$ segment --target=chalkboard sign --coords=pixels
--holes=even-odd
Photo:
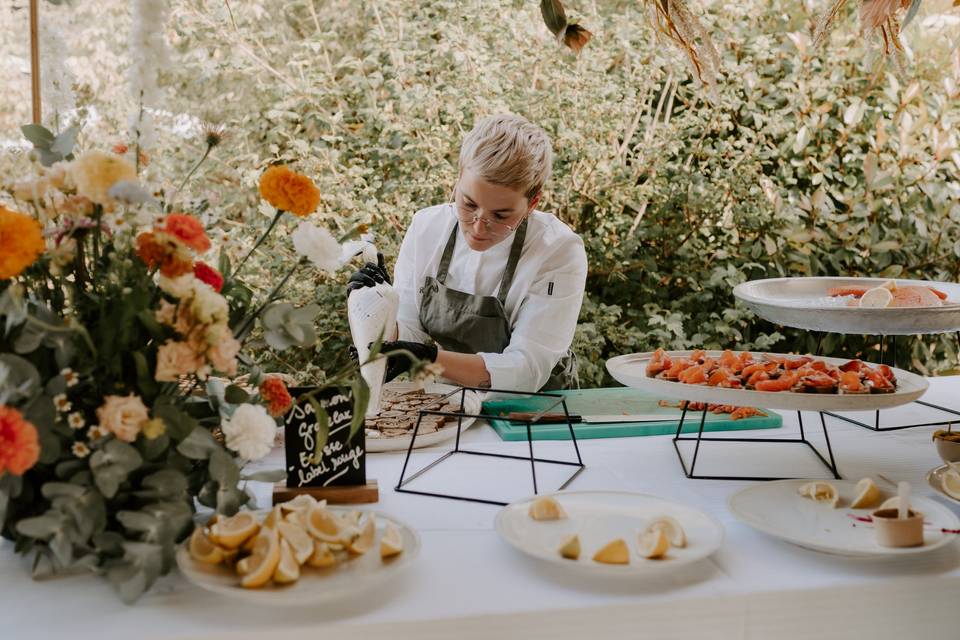
[[[351,439],[351,427],[353,420],[353,397],[350,389],[329,388],[318,391],[309,387],[294,387],[289,390],[296,402],[285,418],[285,450],[288,488],[361,485],[366,483],[365,462],[365,435],[361,423]]]

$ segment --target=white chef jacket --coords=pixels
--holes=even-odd
[[[481,353],[494,388],[524,391],[537,391],[546,383],[555,365],[571,346],[583,298],[587,269],[586,253],[581,238],[552,214],[535,211],[528,217],[528,226],[521,257],[505,302],[505,310],[511,330],[511,341],[502,353]],[[421,290],[427,276],[436,277],[442,254],[457,219],[453,203],[426,208],[417,212],[403,240],[395,267],[394,286],[400,297],[398,316],[399,339],[425,343],[429,337],[420,322]],[[514,237],[510,235],[488,250],[480,252],[471,249],[459,231],[445,286],[470,294],[496,296]]]

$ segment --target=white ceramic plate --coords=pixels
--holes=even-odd
[[[391,437],[366,437],[366,452],[379,452],[405,450],[409,447],[411,435]],[[413,448],[428,447],[455,438],[458,426],[455,418],[451,418],[444,427],[435,432],[426,434],[418,434]],[[475,392],[467,391],[464,401],[464,412],[470,414],[480,414],[483,402]],[[430,383],[425,386],[425,391],[432,393],[440,393],[445,394],[455,390],[459,387],[440,383]],[[415,388],[413,382],[392,382],[384,385],[384,390],[401,391],[407,391]],[[463,418],[460,429],[465,430],[475,422],[475,418]],[[460,395],[451,396],[450,400],[459,403]]]
[[[866,411],[893,407],[909,403],[921,397],[930,385],[924,377],[898,369],[894,369],[897,380],[897,389],[894,393],[876,394],[855,394],[849,395],[758,391],[742,389],[727,389],[702,385],[693,385],[653,378],[646,375],[646,366],[653,354],[649,352],[615,357],[607,361],[607,368],[613,378],[625,385],[664,396],[684,400],[739,406],[748,406],[787,410],[832,411]],[[820,360],[839,365],[846,363],[849,359],[819,357]],[[692,351],[670,351],[670,357],[689,357]],[[709,357],[719,357],[722,351],[706,351]],[[752,352],[757,360],[765,354],[760,352]],[[790,354],[769,354],[779,356],[798,357]]]
[[[358,596],[394,578],[415,561],[420,552],[421,544],[419,536],[414,530],[390,516],[375,511],[377,522],[376,545],[364,555],[343,560],[330,569],[317,569],[307,566],[301,567],[301,577],[297,582],[282,587],[271,582],[261,589],[245,589],[240,586],[240,578],[234,570],[221,565],[214,566],[194,561],[188,551],[189,538],[177,548],[176,559],[178,566],[188,580],[204,589],[227,596],[241,599],[257,605],[296,606],[343,600]],[[401,554],[385,561],[379,555],[379,542],[387,522],[394,524],[401,532],[404,548]],[[330,507],[333,512],[346,513],[353,509]],[[256,513],[262,519],[269,511],[261,510]]]
[[[845,306],[847,298],[830,298],[828,289],[835,287],[875,287],[888,280],[881,278],[799,277],[765,279],[741,283],[734,288],[734,295],[760,317],[780,325],[815,331],[875,335],[908,335],[951,332],[960,329],[960,284],[913,280],[895,280],[900,285],[932,286],[947,295],[946,305],[938,307],[870,309]]]
[[[944,464],[928,472],[926,478],[929,485],[944,496],[947,499],[960,504],[960,501],[946,493],[947,492],[943,489],[942,480],[943,476],[949,468],[948,464]],[[958,463],[953,464],[958,465]]]
[[[535,521],[528,514],[529,507],[536,496],[506,506],[496,516],[495,529],[506,542],[527,555],[577,572],[611,575],[642,575],[669,570],[706,558],[719,548],[723,539],[723,530],[719,522],[700,510],[653,496],[636,493],[604,491],[579,491],[552,494],[568,514],[568,518],[555,521]],[[686,548],[671,548],[665,558],[651,561],[638,554],[638,533],[652,520],[659,515],[669,515],[677,519],[687,535]],[[592,557],[596,551],[615,538],[624,538],[631,550],[630,565],[612,565],[593,562]],[[564,538],[575,533],[580,537],[581,555],[577,561],[562,558],[557,551]]]
[[[728,507],[739,520],[757,530],[774,537],[808,549],[838,555],[864,557],[900,556],[929,552],[953,542],[958,535],[940,532],[940,528],[955,529],[960,528],[960,519],[946,507],[925,497],[911,497],[911,507],[924,514],[924,530],[925,544],[917,547],[899,548],[882,547],[876,543],[871,523],[856,521],[850,514],[862,517],[868,516],[873,509],[851,509],[847,506],[856,495],[855,481],[835,480],[830,481],[839,491],[841,499],[838,509],[799,495],[798,488],[807,481],[802,479],[759,483],[739,491],[728,499]]]

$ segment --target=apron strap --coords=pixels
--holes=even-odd
[[[457,238],[459,224],[455,223],[446,245],[439,264],[436,279],[442,284],[444,284],[448,273],[449,266],[451,262]]]
[[[497,297],[501,304],[505,306],[505,301],[513,280],[515,271],[521,256],[525,239],[528,223],[528,217],[525,217],[523,221],[517,229],[511,248],[506,267],[502,277],[500,286]]]

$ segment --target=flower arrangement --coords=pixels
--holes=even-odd
[[[278,420],[294,402],[281,379],[249,369],[244,385],[231,383],[245,360],[241,345],[259,317],[276,308],[281,287],[303,263],[312,261],[331,272],[341,265],[341,245],[328,232],[301,221],[302,257],[259,305],[237,276],[241,267],[287,209],[302,218],[317,208],[321,195],[310,179],[281,166],[266,170],[261,185],[262,196],[279,208],[268,230],[233,270],[222,252],[216,268],[200,259],[213,249],[202,222],[141,185],[127,148],[72,154],[72,143],[51,144],[55,136],[35,125],[27,130],[41,150],[56,147],[56,154],[40,155],[47,165],[12,186],[13,208],[0,206],[0,531],[22,554],[32,554],[35,577],[71,570],[91,570],[106,576],[126,601],[133,601],[174,564],[176,546],[189,533],[198,503],[229,516],[253,500],[245,481],[278,481],[283,470],[244,473],[245,464],[268,455],[276,438]],[[272,324],[263,330],[295,337],[281,347],[305,343],[315,316],[290,307],[291,314],[272,313]],[[208,135],[205,158],[220,137]],[[350,372],[331,382],[344,385]],[[365,404],[356,411],[362,422]]]

